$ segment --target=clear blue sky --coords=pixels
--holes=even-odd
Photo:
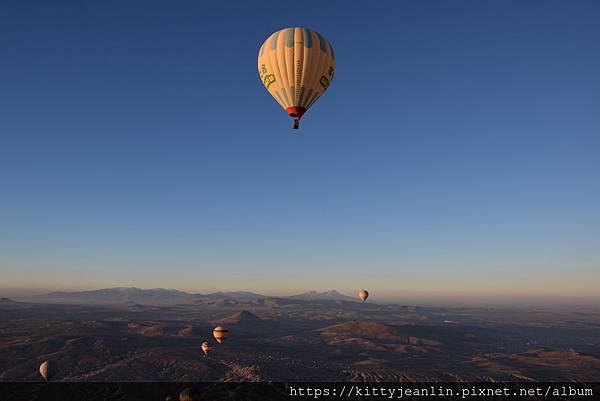
[[[147,1],[4,1],[0,15],[0,263],[3,287],[82,288],[128,285],[204,290],[237,288],[276,293],[333,287],[350,292],[363,287],[387,296],[415,293],[594,295],[600,278],[600,5],[598,1],[448,1],[303,2],[291,7],[280,1],[245,2]],[[257,48],[273,31],[289,26],[303,26],[317,30],[334,45],[338,66],[332,88],[305,117],[298,135],[290,129],[291,121],[261,85],[256,68]]]

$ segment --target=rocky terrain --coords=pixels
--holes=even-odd
[[[47,295],[24,303],[5,298],[0,299],[0,382],[39,381],[38,367],[41,361],[52,360],[59,369],[55,381],[129,381],[235,382],[244,381],[410,381],[439,380],[447,381],[600,381],[600,308],[586,307],[559,310],[504,308],[438,308],[395,305],[363,304],[329,292],[321,299],[314,293],[297,297],[275,298],[248,293],[223,293],[196,295],[166,290],[134,295],[122,289],[100,293]],[[223,324],[231,333],[222,346],[212,339],[212,328]],[[200,349],[201,341],[213,342],[214,351],[206,358]],[[129,293],[124,296],[114,296],[115,292]]]

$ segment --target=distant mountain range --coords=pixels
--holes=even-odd
[[[192,303],[202,301],[220,301],[231,300],[239,302],[247,302],[272,298],[282,298],[303,301],[323,300],[334,301],[348,301],[359,302],[356,298],[345,295],[335,290],[331,290],[321,293],[313,291],[287,297],[273,297],[245,291],[223,292],[218,292],[206,294],[192,293],[171,289],[156,288],[152,289],[142,289],[134,287],[119,287],[96,290],[71,292],[59,291],[28,298],[36,302],[54,303],[97,304],[169,304]]]
[[[1,297],[3,298],[0,298],[0,303],[5,304],[15,304],[18,302],[16,302],[11,299],[5,297]]]
[[[335,290],[331,290],[319,293],[315,291],[306,292],[301,294],[294,295],[287,298],[302,300],[310,301],[315,300],[350,301],[357,301],[357,298],[351,297],[343,294]]]
[[[188,293],[176,290],[169,290],[160,288],[152,289],[141,289],[133,287],[119,287],[117,288],[111,288],[87,291],[69,292],[54,292],[33,297],[34,300],[44,302],[57,303],[96,304],[116,304],[127,303],[150,304],[170,304],[186,302],[190,296]]]

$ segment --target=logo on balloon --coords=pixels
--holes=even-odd
[[[270,75],[265,76],[263,81],[264,85],[268,88],[270,85],[276,81],[275,76],[272,74],[268,74]]]
[[[260,76],[262,80],[264,85],[268,88],[272,83],[276,82],[276,80],[274,74],[268,74],[265,64],[262,64],[260,71]]]
[[[329,79],[327,77],[323,76],[322,76],[320,80],[320,83],[324,90],[328,88],[329,84]]]

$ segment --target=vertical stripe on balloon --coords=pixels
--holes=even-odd
[[[290,79],[290,75],[294,70],[290,71],[290,67],[288,64],[287,55],[289,52],[285,46],[285,34],[288,30],[286,29],[279,31],[281,32],[282,40],[278,43],[275,55],[279,68],[280,73],[282,78],[281,85],[282,90],[286,91],[286,97],[287,93],[286,89],[289,85]],[[289,99],[286,104],[290,104]]]
[[[307,105],[309,100],[311,99],[313,93],[313,89],[311,87],[308,92],[306,98],[304,99],[304,103],[301,105],[306,108]]]
[[[319,39],[320,48],[321,52],[326,53],[327,51],[325,40],[319,33],[316,33]]]
[[[289,48],[294,46],[294,38],[295,28],[289,28],[286,34],[285,46]]]
[[[280,33],[280,31],[274,33],[271,40],[270,45],[270,50],[275,50],[277,47],[277,40]]]
[[[283,100],[280,95],[277,91],[274,91],[274,93],[276,96],[276,100],[278,100],[278,102],[279,102],[281,106],[285,108],[286,106]]]
[[[285,88],[282,88],[281,91],[285,100],[285,103],[289,108],[290,104]]]
[[[312,48],[312,36],[310,30],[306,29],[307,28],[302,28],[303,33],[304,45],[307,48]]]
[[[294,49],[295,71],[295,91],[294,106],[299,106],[300,93],[302,85],[302,80],[304,69],[304,53],[305,48],[303,43],[304,41],[303,29],[299,28],[295,30],[294,42],[295,41]]]

